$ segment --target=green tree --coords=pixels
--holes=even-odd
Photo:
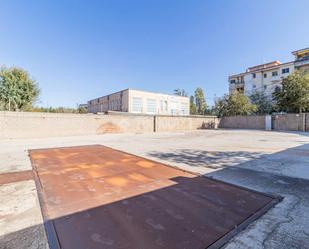
[[[269,114],[271,113],[273,108],[271,100],[268,99],[264,92],[263,92],[256,91],[251,94],[250,99],[252,104],[256,105],[257,108],[256,113],[259,114]]]
[[[196,108],[194,96],[190,96],[190,114],[192,115],[196,114]]]
[[[225,116],[247,115],[250,115],[255,113],[257,109],[256,105],[252,104],[247,96],[242,93],[236,93],[234,94],[228,95],[224,95],[223,97],[216,100],[214,109],[216,114],[220,117]]]
[[[213,111],[218,117],[227,116],[228,112],[228,99],[229,95],[224,95],[223,97],[219,98],[216,99],[215,102],[213,109]]]
[[[204,115],[207,107],[205,99],[204,93],[202,88],[198,87],[195,91],[195,98],[196,110],[197,114],[199,114]]]
[[[3,67],[0,70],[0,100],[3,110],[9,110],[13,111],[20,110],[26,110],[32,107],[33,103],[37,100],[40,92],[37,83],[32,79],[30,77],[27,71],[19,68],[13,67],[9,68]]]
[[[273,98],[276,103],[276,107],[277,111],[294,112],[298,112],[300,113],[304,111],[309,111],[309,74],[304,74],[306,73],[300,71],[296,71],[283,79],[281,88],[277,87],[273,94]]]
[[[82,114],[88,113],[87,112],[87,111],[86,107],[82,106],[78,106],[77,111],[77,113]]]
[[[184,89],[177,88],[179,89],[175,89],[174,92],[175,95],[187,97],[188,94],[187,93]]]

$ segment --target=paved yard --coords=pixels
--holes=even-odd
[[[204,130],[195,132],[175,133],[143,134],[112,134],[97,136],[69,137],[61,138],[38,139],[0,140],[0,172],[4,173],[31,170],[31,166],[28,156],[28,149],[94,144],[101,144],[176,166],[193,172],[197,172],[211,177],[266,193],[277,194],[284,197],[283,201],[276,206],[242,232],[232,239],[225,248],[309,248],[309,135],[304,133],[287,133],[240,130]],[[42,218],[35,185],[33,180],[22,179],[23,181],[8,182],[4,180],[5,184],[0,185],[0,248],[48,248],[42,222]]]

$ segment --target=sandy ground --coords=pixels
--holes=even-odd
[[[263,192],[280,195],[284,197],[283,201],[235,237],[227,244],[225,248],[309,248],[309,133],[287,133],[241,130],[203,130],[194,132],[174,133],[134,134],[109,134],[97,136],[88,136],[36,139],[0,140],[0,173],[21,171],[31,169],[27,149],[56,147],[93,144],[101,144],[122,150],[191,171],[203,174],[228,182]],[[48,248],[42,222],[40,209],[34,182],[31,180],[7,184],[0,186],[0,248]]]

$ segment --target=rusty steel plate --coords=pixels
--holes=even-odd
[[[33,175],[32,170],[27,170],[25,171],[11,172],[5,173],[1,173],[0,176],[0,185],[12,183],[22,181],[33,180]]]
[[[46,230],[51,248],[76,249],[91,249],[102,248],[125,249],[155,249],[159,248],[178,249],[196,249],[210,247],[218,247],[239,230],[263,213],[278,200],[273,197],[180,170],[163,164],[99,145],[32,150],[29,152],[35,175],[43,215],[46,225]]]

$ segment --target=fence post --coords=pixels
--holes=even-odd
[[[302,115],[302,131],[304,131],[305,133],[306,129],[306,115],[304,112]]]
[[[272,116],[270,115],[265,115],[265,130],[269,131],[272,130]]]
[[[154,116],[153,128],[153,132],[157,132],[157,117],[155,114]]]

